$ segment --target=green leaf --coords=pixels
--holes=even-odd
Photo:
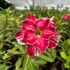
[[[24,70],[21,68],[17,69],[20,70]]]
[[[23,63],[23,70],[27,70],[28,68],[29,63],[30,61],[30,57],[27,55],[25,55]]]
[[[49,62],[53,62],[55,60],[53,58],[46,56],[42,54],[38,56],[40,58],[45,60]]]
[[[48,52],[44,52],[47,56],[52,57],[50,53],[47,51]]]
[[[29,70],[33,70],[33,66],[31,62],[30,62],[29,66]]]
[[[4,14],[0,14],[0,24],[3,23],[1,24],[5,23],[6,18]]]
[[[70,47],[70,39],[68,39],[68,44]]]
[[[6,53],[3,57],[3,59],[5,59],[9,58],[9,55]]]
[[[65,22],[61,23],[61,26],[65,24],[68,24],[68,22]]]
[[[64,63],[64,67],[66,68],[70,68],[69,64],[68,63]]]
[[[69,63],[70,61],[70,53],[69,55]]]
[[[20,45],[16,42],[12,42],[15,46],[16,47],[19,49],[22,54],[24,54],[25,53],[23,48],[24,47]]]
[[[8,70],[9,66],[6,66],[6,64],[0,64],[0,70]]]
[[[8,53],[17,54],[22,54],[18,51],[8,50]]]
[[[15,64],[16,69],[20,69],[19,68],[22,62],[22,58],[19,58]]]
[[[37,60],[33,63],[39,65],[43,65],[47,63],[45,60],[39,59],[41,60]]]
[[[55,58],[56,58],[56,52],[54,48],[50,49],[52,50],[52,57]]]
[[[67,59],[67,55],[63,52],[60,52],[60,54],[63,59]]]

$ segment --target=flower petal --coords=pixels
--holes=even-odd
[[[20,30],[15,34],[15,38],[17,39],[24,38],[24,31],[22,29]]]
[[[55,16],[53,16],[50,18],[50,22],[53,22]]]
[[[32,45],[28,45],[28,48],[26,50],[27,54],[32,57],[33,57],[34,53],[34,49]]]
[[[39,28],[41,30],[45,28],[45,26],[46,28],[49,23],[49,19],[44,20],[40,19],[39,18],[36,22],[37,28]]]
[[[21,45],[25,45],[24,41],[23,43],[23,38],[19,39],[17,39],[17,42]]]
[[[41,18],[40,18],[36,20],[36,24],[38,24],[43,21],[45,21]]]
[[[34,48],[38,48],[42,51],[40,52],[44,52],[48,46],[49,43],[48,40],[45,40],[41,38],[38,38],[35,44],[34,43]]]
[[[53,23],[51,24],[55,27],[58,23]]]
[[[43,20],[45,20],[49,17],[43,17]]]
[[[28,45],[28,48],[26,50],[27,54],[32,57],[35,55],[36,56],[40,55],[41,51],[40,48],[36,47],[36,48],[32,45]]]
[[[25,33],[22,29],[20,30],[15,34],[15,38],[16,38],[18,43],[21,45],[25,45],[25,43],[21,41],[24,39],[24,33]]]
[[[55,16],[51,16],[53,17],[49,18],[50,19],[50,22],[53,22]],[[47,18],[49,17],[45,17],[43,18],[44,20],[49,19]]]
[[[36,27],[34,23],[35,22],[33,22],[29,20],[24,20],[26,21],[22,21],[22,26],[23,30],[33,30],[34,31]]]
[[[29,13],[27,18],[30,20],[35,21],[35,19],[34,15],[30,14]]]
[[[53,35],[52,37],[51,35],[49,42],[50,40],[49,45],[48,49],[49,48],[56,48],[57,45],[59,41],[59,36],[57,35]]]
[[[46,29],[49,30],[56,32],[55,26],[59,23],[51,23],[51,21]]]
[[[56,30],[54,26],[53,25],[49,25],[46,29],[46,30],[50,30],[55,32]]]
[[[37,47],[35,48],[34,49],[34,55],[37,56],[41,54],[41,49]]]
[[[41,35],[41,37],[47,40],[51,37],[50,36],[57,34],[56,33],[50,30],[44,30]]]
[[[36,42],[37,38],[34,34],[34,32],[30,30],[29,30],[25,32],[25,34],[23,42],[25,42],[27,44],[32,45]]]

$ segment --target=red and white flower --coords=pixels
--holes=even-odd
[[[36,55],[34,56],[38,56],[41,52],[42,54],[46,49],[47,48],[55,48],[59,41],[59,36],[56,32],[56,31],[55,27],[57,23],[52,23],[52,22],[54,18],[55,17],[49,18],[45,18],[41,19],[43,18],[36,19],[32,14],[28,14],[28,16],[26,20],[22,21],[22,29],[19,30],[15,35],[15,37],[20,45],[28,45],[27,49],[26,50],[27,54],[32,57],[32,56]]]
[[[68,20],[69,19],[69,15],[65,14],[62,16],[63,20]]]

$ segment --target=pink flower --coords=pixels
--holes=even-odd
[[[63,20],[68,20],[69,19],[69,15],[64,14],[63,17],[62,15]]]
[[[50,19],[51,18],[47,18],[43,19],[42,18],[36,19],[32,14],[28,14],[28,16],[26,20],[22,21],[22,29],[19,30],[15,35],[15,37],[20,45],[28,45],[27,49],[26,50],[27,54],[32,57],[32,56],[36,55],[35,56],[41,55],[39,54],[42,53],[47,49],[45,48],[55,48],[59,41],[59,36],[56,32],[56,31],[55,27],[57,23],[52,23],[51,21],[53,21],[53,18],[50,22]]]

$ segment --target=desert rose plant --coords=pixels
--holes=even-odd
[[[70,12],[65,9],[62,10],[64,11],[60,11],[58,10],[53,8],[51,9],[43,8],[43,10],[40,9],[42,8],[37,7],[35,11],[31,10],[33,9],[20,11],[19,10],[15,10],[15,11],[9,8],[4,10],[0,8],[1,9],[0,12],[0,70],[46,70],[46,69],[50,70],[54,69],[63,70],[70,70],[70,39],[70,20],[70,16],[68,20],[63,20],[62,17],[64,14],[69,15]],[[32,13],[35,15],[29,14],[27,13]],[[58,24],[56,23],[57,21],[58,23]],[[50,17],[52,18],[47,18]],[[15,34],[15,39],[14,37]],[[28,14],[28,18],[27,16]],[[55,15],[55,19],[54,17]],[[60,40],[60,42],[58,41]],[[59,45],[58,43],[59,42]]]
[[[47,18],[43,18],[42,20],[42,18],[36,19],[32,14],[28,14],[28,16],[26,20],[22,21],[22,29],[19,30],[15,35],[15,37],[20,45],[28,45],[27,49],[26,50],[27,54],[32,57],[35,55],[36,56],[40,55],[42,53],[47,49],[45,48],[55,48],[59,41],[59,36],[56,31],[55,27],[57,23],[54,23],[52,22],[54,18],[54,15],[52,18],[48,18],[47,16]]]

